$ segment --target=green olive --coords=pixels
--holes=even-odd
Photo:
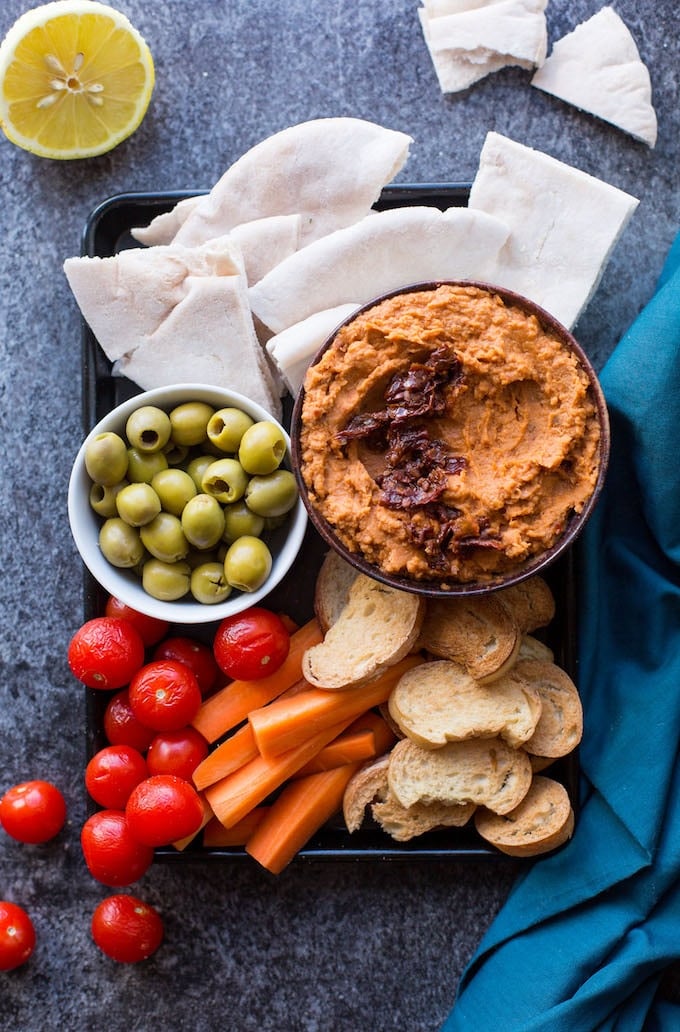
[[[128,457],[125,443],[120,436],[112,432],[103,432],[92,438],[85,447],[84,460],[87,473],[94,482],[107,486],[111,486],[122,480],[126,475],[128,467]]]
[[[253,592],[263,585],[269,575],[272,565],[272,556],[267,546],[261,539],[247,535],[241,537],[231,544],[226,554],[224,562],[224,569],[227,582],[233,587],[245,592]]]
[[[135,448],[129,448],[127,452],[128,458],[127,478],[132,482],[141,482],[150,483],[156,473],[168,467],[168,462],[163,452],[143,453]]]
[[[247,475],[238,461],[232,458],[225,458],[214,461],[206,470],[202,480],[203,491],[211,495],[224,504],[231,503],[243,497],[248,483]]]
[[[164,448],[170,439],[171,427],[170,419],[166,412],[153,405],[145,405],[135,410],[129,417],[126,423],[126,434],[129,445],[143,453],[159,451]]]
[[[186,562],[180,561],[172,563],[165,562],[153,557],[145,563],[142,570],[142,584],[145,591],[154,598],[164,601],[173,601],[181,598],[189,592],[190,586],[190,568]]]
[[[228,505],[224,507],[224,526],[223,541],[230,544],[238,538],[244,535],[259,537],[264,530],[265,520],[260,516],[250,510],[243,499]]]
[[[206,493],[199,493],[187,503],[181,515],[181,525],[186,539],[195,547],[204,549],[213,547],[221,540],[224,529],[224,514],[221,506],[216,498]]]
[[[223,563],[209,562],[196,567],[191,573],[190,588],[193,597],[199,602],[206,604],[215,604],[224,601],[229,595],[232,589],[226,579]]]
[[[259,421],[251,426],[244,434],[238,450],[238,458],[245,471],[250,474],[264,475],[274,472],[279,466],[285,456],[287,447],[284,433],[275,423],[268,421]]]
[[[120,491],[116,498],[116,506],[118,514],[125,522],[135,527],[139,527],[150,522],[161,510],[161,502],[158,495],[151,485],[143,482],[129,484]]]
[[[118,517],[108,518],[102,525],[99,534],[99,546],[104,557],[114,566],[121,568],[132,568],[140,562],[144,554],[144,548],[139,531],[126,523]]]
[[[243,435],[253,424],[253,419],[238,408],[228,407],[219,410],[212,415],[208,423],[207,430],[209,440],[222,452],[237,453]]]
[[[163,510],[179,517],[188,501],[196,495],[196,486],[189,473],[174,467],[162,470],[155,474],[151,482],[151,486],[158,496]]]
[[[171,439],[163,449],[163,451],[169,466],[179,466],[186,460],[189,453],[189,447],[182,445],[176,445]]]
[[[250,479],[245,494],[245,499],[248,506],[255,513],[267,518],[280,516],[290,511],[295,505],[298,495],[297,486],[294,475],[289,471],[282,468],[264,476],[254,476]]]
[[[117,516],[116,499],[118,493],[128,484],[128,480],[122,480],[115,484],[107,486],[95,483],[91,487],[89,498],[90,504],[93,510],[100,516],[106,518]]]
[[[154,557],[168,563],[176,562],[184,558],[189,550],[189,544],[183,532],[180,520],[172,514],[161,511],[152,521],[140,528],[140,536],[145,547]]]
[[[207,438],[207,425],[215,409],[206,403],[195,401],[181,404],[170,411],[171,433],[172,441],[176,444],[190,447],[203,443]]]
[[[206,470],[215,460],[215,456],[207,453],[202,453],[192,458],[186,467],[186,471],[195,483],[197,491],[202,491],[202,480]]]

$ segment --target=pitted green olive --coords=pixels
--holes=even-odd
[[[224,568],[226,579],[231,586],[245,592],[251,592],[256,590],[264,584],[272,568],[272,556],[267,546],[261,539],[250,536],[243,536],[230,545],[224,560]]]
[[[144,548],[139,531],[128,524],[118,517],[113,517],[105,521],[100,529],[99,538],[99,546],[104,557],[114,566],[120,568],[133,568],[141,562],[144,554]]]
[[[93,483],[90,490],[89,500],[92,508],[98,515],[104,518],[114,517],[118,515],[116,505],[116,500],[117,494],[129,483],[124,479],[113,485],[105,486],[97,483]]]
[[[189,544],[183,532],[180,520],[172,514],[161,511],[151,522],[140,528],[140,537],[147,550],[156,558],[168,563],[173,563],[185,558],[189,550]]]
[[[168,462],[163,452],[143,453],[134,448],[127,448],[128,461],[127,478],[130,482],[141,482],[150,483],[156,473],[163,469],[168,468]]]
[[[171,439],[162,450],[170,467],[180,466],[186,460],[190,449],[186,446],[176,445]]]
[[[286,453],[286,442],[283,432],[275,423],[268,421],[260,421],[255,423],[244,432],[238,451],[238,459],[245,471],[250,474],[265,475],[271,473],[279,467]]]
[[[228,407],[219,410],[212,415],[208,423],[207,430],[209,440],[222,452],[234,453],[238,451],[243,435],[253,423],[253,419],[242,410],[232,407]]]
[[[171,467],[160,471],[153,476],[151,486],[158,496],[163,510],[171,513],[179,518],[185,506],[197,493],[196,485],[188,473],[175,467]]]
[[[134,527],[139,527],[150,522],[161,510],[161,502],[158,495],[151,485],[143,482],[129,484],[120,491],[116,498],[116,506],[118,514],[124,521]]]
[[[206,493],[199,493],[187,503],[181,515],[181,525],[186,539],[197,548],[205,549],[214,547],[221,540],[224,529],[224,514],[221,506],[216,498]]]
[[[249,508],[257,514],[267,518],[280,516],[290,511],[295,505],[298,495],[297,486],[294,475],[289,471],[284,469],[280,469],[263,476],[254,476],[250,479],[245,494],[245,500]]]
[[[224,526],[223,541],[230,544],[238,538],[244,535],[259,537],[264,530],[265,520],[249,509],[244,500],[241,499],[224,507]]]
[[[176,444],[190,447],[203,443],[207,438],[207,425],[214,411],[213,407],[203,402],[194,401],[184,403],[177,406],[170,412],[171,432],[172,441]]]
[[[202,492],[202,480],[206,470],[216,460],[213,454],[203,453],[191,459],[186,467],[186,471],[195,483],[198,492]]]
[[[170,419],[166,412],[155,406],[147,405],[139,408],[132,412],[127,421],[125,431],[129,445],[135,448],[142,453],[155,452],[163,449],[170,439],[171,427]]]
[[[126,475],[128,467],[128,457],[125,443],[120,436],[112,432],[105,432],[96,435],[88,443],[85,448],[84,459],[86,471],[92,480],[104,486],[111,486],[123,479]]]
[[[173,601],[181,598],[189,592],[191,571],[189,565],[183,561],[171,563],[165,562],[156,558],[151,558],[145,563],[142,570],[142,584],[146,592],[154,598],[164,601]]]
[[[206,469],[202,481],[202,487],[204,492],[211,495],[224,504],[235,502],[243,496],[248,483],[247,475],[238,461],[232,458],[217,459]]]
[[[206,604],[215,604],[224,601],[229,595],[232,589],[226,578],[223,563],[211,562],[200,565],[192,571],[190,583],[191,594],[197,601]]]

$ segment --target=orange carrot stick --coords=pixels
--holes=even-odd
[[[374,731],[369,728],[354,730],[350,727],[347,731],[323,748],[313,759],[297,772],[296,777],[306,776],[314,773],[325,772],[355,762],[363,761],[376,756],[376,739]]]
[[[279,874],[324,823],[340,809],[346,785],[361,764],[355,763],[320,773],[316,773],[290,783],[283,790],[246,844],[245,851],[262,866],[273,874]]]
[[[254,809],[235,825],[231,828],[226,828],[214,816],[206,826],[203,832],[203,845],[208,848],[223,847],[233,847],[244,846],[268,811],[269,807],[261,806]]]
[[[351,722],[372,707],[385,702],[399,679],[405,671],[423,661],[420,657],[408,656],[373,680],[356,688],[337,691],[329,691],[313,687],[290,698],[274,700],[271,704],[250,711],[248,719],[253,729],[257,746],[263,756],[275,756],[294,748],[316,731],[346,718]]]
[[[371,729],[375,738],[376,756],[383,755],[395,744],[396,737],[392,729],[381,714],[373,710],[369,710],[363,714],[348,728],[347,733],[358,730]]]
[[[268,758],[260,755],[231,774],[205,789],[205,795],[216,817],[227,827],[232,827],[249,812],[263,801],[348,726],[352,718],[348,718],[343,722],[317,731],[296,747],[276,757]]]
[[[302,657],[307,648],[322,641],[322,633],[317,621],[313,618],[291,636],[289,654],[280,668],[272,674],[253,681],[233,681],[215,694],[206,699],[191,724],[211,743],[246,719],[250,710],[266,705],[301,678]]]
[[[199,763],[192,776],[195,787],[200,790],[205,788],[231,773],[258,755],[258,750],[252,729],[249,724],[244,724],[222,743],[206,756],[204,760]]]

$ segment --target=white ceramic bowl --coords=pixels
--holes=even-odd
[[[83,443],[76,457],[69,482],[68,511],[72,535],[84,563],[97,582],[109,593],[138,611],[173,623],[198,624],[219,620],[244,610],[264,598],[282,579],[295,561],[303,541],[307,523],[307,513],[300,498],[290,513],[285,527],[277,531],[272,545],[273,565],[269,577],[258,590],[251,592],[234,591],[224,602],[216,604],[199,603],[188,596],[175,601],[163,601],[154,598],[145,591],[139,578],[133,571],[117,568],[110,564],[100,551],[98,540],[102,519],[89,505],[91,481],[85,468],[84,456],[88,441],[99,433],[111,431],[123,436],[128,416],[142,405],[155,405],[167,411],[187,401],[203,401],[218,409],[231,406],[241,409],[257,421],[265,419],[276,422],[265,409],[237,392],[196,384],[178,384],[143,392],[117,406],[94,427]],[[290,469],[290,438],[282,426],[289,450],[284,465]]]

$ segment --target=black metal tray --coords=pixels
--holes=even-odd
[[[425,834],[407,843],[397,843],[378,828],[369,824],[350,836],[340,818],[325,825],[298,855],[298,860],[486,860],[509,859],[486,844],[471,824],[461,829],[453,828]],[[135,227],[147,225],[153,217],[172,208],[180,200],[201,191],[120,194],[103,201],[89,216],[83,234],[81,254],[106,258],[128,247],[139,246],[129,232]],[[86,323],[82,327],[82,419],[84,435],[111,409],[140,391],[130,380],[112,375],[110,364]],[[577,670],[574,568],[572,554],[568,551],[546,574],[556,599],[556,617],[543,636],[555,653],[555,660],[578,683]],[[327,547],[310,526],[293,570],[260,604],[288,613],[299,624],[313,616],[313,589],[316,574]],[[444,209],[468,204],[469,186],[465,184],[416,184],[385,187],[375,207],[379,210],[406,205],[428,205]],[[200,836],[182,852],[169,847],[156,850],[157,859],[169,862],[251,860],[242,848],[204,848]],[[86,689],[87,758],[107,744],[101,722],[109,694]],[[576,752],[552,764],[549,774],[566,786],[576,813],[578,798],[578,757]],[[107,596],[86,569],[84,573],[84,600],[85,620],[102,614]],[[186,628],[180,624],[172,626],[172,633],[186,633],[208,641],[215,625]],[[284,422],[291,417],[292,401],[284,402]]]

